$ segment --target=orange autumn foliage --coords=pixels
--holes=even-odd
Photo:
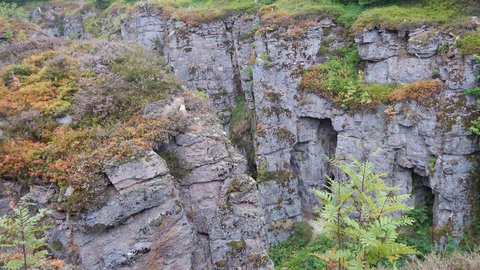
[[[67,198],[62,198],[62,191],[58,192],[60,202],[58,209],[73,212],[80,211],[90,203],[98,202],[98,197],[106,186],[104,171],[105,167],[128,161],[143,155],[153,147],[154,142],[166,142],[172,125],[178,125],[175,121],[167,118],[151,119],[145,118],[142,111],[145,104],[160,100],[173,89],[177,89],[175,82],[162,68],[162,62],[143,54],[143,50],[135,54],[128,54],[114,47],[110,48],[112,54],[105,53],[104,66],[95,64],[99,56],[98,51],[93,55],[85,52],[88,60],[70,55],[72,47],[66,47],[56,51],[47,51],[28,56],[17,64],[6,66],[0,71],[0,116],[5,118],[5,125],[1,126],[4,137],[0,141],[0,178],[27,183],[31,181],[55,183],[61,190],[69,186],[75,191]],[[61,122],[62,118],[71,118],[67,123]],[[124,49],[131,50],[127,45]]]
[[[63,100],[74,93],[75,89],[72,88],[74,81],[64,78],[71,78],[74,74],[70,67],[71,61],[63,58],[55,59],[56,55],[53,51],[48,51],[37,55],[33,55],[28,58],[24,59],[20,65],[7,66],[3,71],[3,82],[0,91],[0,113],[7,115],[12,115],[19,112],[32,109],[51,114],[58,105]],[[63,104],[65,110],[68,108],[68,104]]]
[[[46,145],[42,143],[23,140],[10,140],[3,143],[0,148],[0,155],[2,158],[0,161],[0,171],[2,176],[8,178],[16,178],[25,179],[37,177],[40,177],[44,174],[41,167],[42,161],[40,154],[42,150]]]
[[[53,269],[62,269],[65,265],[65,264],[62,260],[56,259],[55,259],[50,262],[51,267],[53,267]]]
[[[443,88],[443,84],[440,80],[436,79],[435,80],[419,81],[413,83],[407,84],[399,88],[394,90],[390,93],[388,97],[391,102],[407,100],[421,101],[425,101],[434,95],[440,92]]]

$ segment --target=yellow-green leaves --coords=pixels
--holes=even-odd
[[[400,189],[386,185],[383,179],[384,175],[375,173],[373,166],[370,162],[360,162],[354,159],[350,164],[333,160],[332,165],[341,171],[341,175],[337,175],[335,180],[328,177],[328,184],[324,191],[316,191],[317,196],[321,199],[322,207],[320,223],[324,229],[324,233],[336,244],[333,248],[323,254],[315,255],[338,269],[364,269],[375,266],[381,261],[388,261],[393,267],[401,255],[416,254],[416,250],[398,241],[398,227],[413,224],[413,220],[402,213],[412,208],[402,202],[409,198],[408,194],[396,194]]]

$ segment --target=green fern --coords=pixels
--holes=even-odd
[[[22,201],[17,207],[13,209],[14,213],[14,217],[0,217],[0,268],[10,270],[28,269],[37,268],[45,263],[47,252],[44,248],[46,244],[46,239],[43,232],[50,227],[47,225],[40,225],[41,220],[49,213],[46,209],[40,209],[37,214],[31,215],[29,208],[30,204]]]
[[[403,214],[412,208],[403,203],[410,196],[406,194],[396,194],[400,188],[387,186],[382,178],[384,174],[375,174],[371,162],[364,162],[354,161],[350,164],[342,163],[338,161],[332,160],[332,165],[340,169],[347,178],[343,181],[335,181],[328,177],[328,191],[315,191],[323,206],[320,221],[326,235],[336,242],[335,246],[323,254],[313,254],[325,261],[331,268],[340,269],[365,269],[385,263],[392,266],[404,255],[418,253],[415,249],[398,241],[398,227],[412,225],[415,220]]]

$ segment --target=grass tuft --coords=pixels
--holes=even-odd
[[[464,54],[469,55],[480,54],[480,31],[473,31],[467,33],[458,39],[456,43],[456,47]]]
[[[375,28],[384,29],[393,29],[406,30],[416,28],[424,25],[439,26],[450,24],[454,24],[458,20],[463,19],[462,13],[462,6],[453,0],[443,0],[439,1],[429,0],[424,0],[411,3],[408,0],[406,5],[400,1],[395,5],[374,8],[364,11],[358,18],[353,25],[353,31],[360,31],[363,29],[371,29]]]

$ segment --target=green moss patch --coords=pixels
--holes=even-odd
[[[456,43],[456,47],[464,54],[469,55],[473,55],[475,54],[480,55],[480,31],[472,31],[466,33],[459,38]]]

